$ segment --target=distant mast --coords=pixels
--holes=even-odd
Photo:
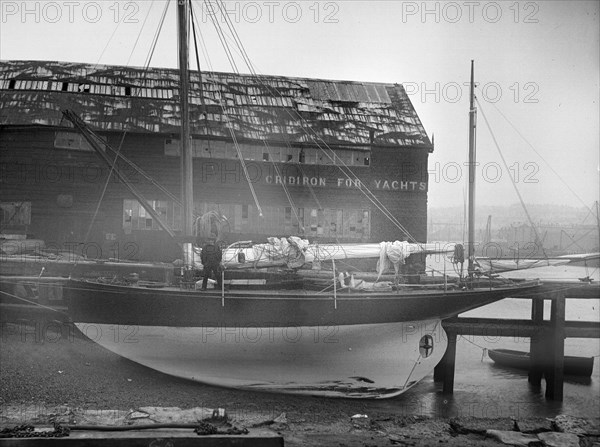
[[[599,201],[597,201],[595,202],[596,208],[596,217],[597,221],[598,239],[598,252],[600,252],[600,208]]]
[[[183,207],[183,233],[184,263],[186,267],[191,267],[193,263],[191,246],[193,235],[193,176],[192,153],[190,145],[189,112],[189,71],[188,48],[188,23],[190,15],[189,4],[189,0],[178,0],[178,25],[180,92],[181,132],[180,136],[181,156],[181,199]]]
[[[475,95],[474,90],[475,86],[474,81],[474,62],[472,59],[471,64],[470,99],[469,120],[469,166],[468,205],[468,241],[467,245],[468,249],[468,273],[469,279],[473,279],[474,267],[475,211],[474,213],[475,203],[475,182],[476,142],[476,118]]]

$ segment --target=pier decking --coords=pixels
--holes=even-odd
[[[600,322],[565,321],[566,298],[600,299],[600,284],[592,282],[553,282],[544,284],[541,291],[534,296],[516,296],[514,298],[532,299],[531,320],[456,317],[444,320],[442,324],[448,336],[448,347],[446,353],[434,371],[434,380],[443,382],[443,393],[453,394],[455,370],[457,336],[462,335],[506,337],[525,337],[530,338],[531,367],[529,373],[529,382],[540,387],[543,376],[545,377],[546,387],[545,394],[548,399],[563,401],[564,363],[564,339],[568,337],[579,338],[600,338]],[[544,320],[544,309],[545,301],[551,301],[550,320]]]

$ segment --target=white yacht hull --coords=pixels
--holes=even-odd
[[[111,324],[75,323],[80,331],[94,341],[113,352],[143,365],[170,375],[218,386],[288,393],[361,398],[385,398],[401,394],[431,372],[446,351],[447,339],[439,319],[429,321],[346,325],[341,326],[227,327],[120,326]],[[422,346],[427,340],[432,347]]]

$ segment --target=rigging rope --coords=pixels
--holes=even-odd
[[[263,212],[247,169],[245,161],[240,149],[237,138],[234,131],[233,126],[222,102],[219,99],[219,106],[220,106],[227,124],[226,128],[229,130],[231,136],[242,167],[243,172],[251,192],[255,204],[259,213],[259,217],[263,217]],[[222,33],[222,30],[211,13],[209,15],[214,26],[218,33]],[[219,37],[229,58],[230,54],[229,48],[226,43],[219,34]],[[237,74],[237,67],[234,60],[229,59]]]
[[[318,209],[324,209],[316,194],[313,187],[309,182],[307,186],[312,197],[316,204]],[[287,137],[287,133],[284,133],[283,136],[286,149],[287,147],[291,152],[295,152],[291,145],[289,140]],[[306,174],[302,166],[302,163],[298,163],[296,166],[300,172],[302,177],[306,177]],[[283,120],[280,120],[279,125],[283,128]],[[304,151],[302,147],[301,152]]]
[[[160,35],[167,13],[169,6],[171,2],[167,1],[156,32],[151,45],[151,50],[145,62],[144,66],[149,67]]]
[[[257,208],[259,212],[259,216],[263,218],[263,213],[255,191],[254,187],[250,178],[244,158],[238,143],[237,139],[230,121],[229,122],[229,117],[226,112],[221,102],[221,107],[223,111],[224,116],[228,125],[227,127],[229,130],[233,140],[245,177],[248,184],[254,201]]]
[[[493,106],[523,140],[540,158],[547,166],[569,190],[583,205],[590,213],[594,214],[592,210],[580,197],[559,174],[544,158],[535,148],[506,116],[502,112],[494,103]]]
[[[153,184],[158,185],[158,183],[148,175],[140,168],[121,154],[125,138],[129,129],[125,127],[118,149],[116,150],[106,143],[89,128],[90,134],[99,142],[104,146],[112,150],[115,156],[105,183],[84,239],[84,243],[86,243],[90,235],[106,192],[109,183],[116,166],[118,158],[122,159],[152,182]],[[143,73],[142,82],[147,78],[150,63],[169,7],[170,2],[167,0],[159,25],[152,43],[151,49],[147,58]],[[154,0],[149,9],[139,33],[136,42],[128,60],[127,66],[136,46],[147,19],[154,3]],[[134,110],[130,107],[128,116],[124,123],[131,119]],[[158,187],[169,195],[172,195],[160,186]],[[136,91],[137,94],[141,91],[142,87],[139,87]],[[74,265],[74,267],[78,264],[78,259]]]
[[[199,79],[198,83],[199,89],[199,95],[201,104],[202,114],[204,115],[204,119],[206,128],[206,134],[210,134],[209,129],[208,112],[206,107],[204,95],[202,75],[199,57],[198,49],[198,45],[196,33],[195,18],[193,10],[192,4],[190,1],[190,19],[192,27],[192,33],[194,41],[194,47]],[[211,149],[210,138],[207,138],[207,144],[210,152]]]
[[[285,113],[298,122],[300,126],[307,134],[318,148],[335,164],[336,156],[340,163],[338,165],[340,170],[348,179],[356,181],[360,180],[356,174],[336,155],[334,150],[328,146],[326,142],[309,126],[305,125],[305,120],[298,112],[294,110],[294,115],[286,108],[284,108]],[[237,33],[234,26],[221,1],[218,1],[217,6],[233,36],[233,39],[240,51],[242,57],[251,73],[262,86],[274,96],[283,97],[277,90],[272,88],[261,80],[261,76],[257,74]],[[421,245],[389,210],[376,196],[367,186],[361,183],[359,190],[376,208],[398,228],[404,233],[407,239],[417,244]],[[226,35],[214,17],[214,14],[209,14],[211,21],[217,32],[230,62],[236,73],[239,73],[236,63],[231,60],[233,56],[227,41]],[[244,160],[239,154],[238,147],[236,146],[240,160]],[[213,3],[207,6],[213,9]],[[229,120],[225,113],[223,108],[225,116]],[[333,157],[329,154],[333,153]]]
[[[300,228],[303,228],[303,221],[301,224],[296,208],[295,204],[293,201],[288,189],[286,185],[282,181],[282,186],[289,203]],[[281,177],[281,174],[276,163],[272,156],[271,152],[267,143],[266,140],[262,140],[265,146],[269,155],[269,159],[273,161],[272,162],[274,168],[277,174],[277,176]]]
[[[476,97],[475,99],[477,104],[480,109],[488,130],[489,131],[495,146],[499,154],[504,166],[508,173],[511,180],[511,183],[518,197],[522,207],[530,224],[534,231],[536,239],[536,245],[539,244],[542,250],[544,258],[548,260],[548,257],[543,246],[537,227],[534,223],[528,211],[522,196],[511,173],[505,158],[501,150],[497,140],[494,133],[491,128],[484,111],[480,103]]]
[[[323,210],[323,207],[315,192],[314,188],[312,186],[309,181],[308,185],[309,191],[318,208]],[[300,162],[297,166],[300,172],[303,177],[306,177],[306,174],[304,168],[303,168],[301,163]],[[292,147],[286,142],[290,148]]]
[[[115,152],[115,157],[109,171],[106,182],[104,184],[100,197],[98,201],[93,215],[84,238],[84,243],[87,243],[100,208],[102,202],[105,196],[106,191],[111,177],[114,171],[121,149],[125,136],[124,132],[118,151],[112,151]],[[94,137],[99,141],[102,141],[95,133],[91,132]],[[74,264],[77,265],[77,260]]]
[[[317,147],[335,164],[336,157],[341,162],[337,166],[347,179],[354,181],[360,181],[359,177],[354,173],[316,133],[312,128],[303,124],[304,118],[295,111],[300,125],[307,133],[314,133],[310,136]],[[389,210],[365,184],[361,182],[359,190],[374,206],[398,228],[406,235],[406,237],[415,243],[421,245],[399,221]],[[324,149],[319,142],[315,140],[315,136],[320,139],[327,149]],[[262,84],[266,89],[273,91],[268,85]],[[291,118],[294,118],[287,109],[286,112]],[[275,90],[275,94],[282,98],[282,96]],[[333,153],[333,156],[329,155],[328,151]],[[256,76],[259,81],[260,77]]]
[[[129,66],[131,59],[136,48],[140,38],[149,16],[153,6],[154,6],[154,1],[152,1],[143,22],[139,33],[135,41],[125,66]]]
[[[208,52],[208,49],[204,40],[201,27],[198,26],[196,16],[192,14],[192,18],[194,25],[193,30],[194,28],[194,33],[198,33],[200,37],[199,42],[200,40],[200,44],[205,60],[210,71],[213,71],[212,66]]]
[[[482,346],[472,341],[462,335],[462,334],[458,336],[461,338],[482,350],[482,354],[481,361],[482,363],[485,356],[488,352],[488,348]]]
[[[0,290],[0,293],[15,299],[23,301],[38,307],[53,311],[59,313],[64,313],[59,310],[55,309],[51,307],[40,304],[40,303],[25,299],[25,298]]]
[[[94,64],[94,69],[96,69],[100,63],[100,61],[102,58],[109,45],[116,33],[120,25],[125,19],[125,15],[123,15],[123,20],[118,21],[111,35],[105,45],[100,55],[97,60],[96,64]],[[154,3],[154,0],[151,1]]]
[[[235,60],[227,43],[223,31],[220,26],[217,22],[215,18],[213,13],[214,9],[213,3],[206,0],[204,0],[204,3],[207,7],[209,12],[208,15],[215,30],[228,59],[231,66],[235,73],[239,73]],[[227,20],[228,16],[226,12],[222,13]],[[219,8],[220,11],[220,5]]]
[[[111,167],[93,215],[84,239],[84,243],[87,242],[98,214],[100,207],[105,195],[108,185],[121,151],[127,131],[127,129],[125,129],[117,151],[111,148],[115,154],[115,158]],[[144,28],[150,13],[154,4],[154,0],[153,0],[146,15],[133,47],[127,62],[126,66],[128,66],[131,58]],[[97,66],[101,58],[113,37],[118,27],[121,22],[119,22],[109,39],[102,52],[98,60]],[[166,3],[160,27],[157,33],[153,45],[153,49],[155,44],[167,11],[169,2]],[[94,133],[92,132],[95,138],[104,145],[103,140]],[[143,78],[144,80],[147,75],[149,60],[148,62],[148,66],[146,66]],[[132,109],[130,109],[128,118],[131,118],[132,113]]]
[[[229,19],[229,17],[224,4],[223,0],[216,0],[223,15],[227,17],[226,23],[231,33],[235,43],[239,49],[242,57],[244,61],[250,70],[254,72],[254,68],[249,58],[241,40],[235,28]]]

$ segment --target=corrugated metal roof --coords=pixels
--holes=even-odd
[[[238,139],[274,141],[284,138],[292,144],[313,140],[305,137],[306,131],[332,144],[370,145],[370,132],[374,130],[374,143],[381,145],[429,145],[430,141],[403,87],[397,84],[367,83],[267,76],[256,77],[251,75],[213,72],[202,73],[202,90],[197,72],[192,72],[190,109],[192,135],[230,138],[232,130]],[[0,61],[0,125],[27,125],[38,124],[56,126],[63,124],[60,109],[71,108],[92,126],[100,130],[125,130],[143,132],[177,133],[179,129],[179,108],[177,101],[179,79],[177,70],[160,68],[145,69],[119,66],[105,66],[63,62],[31,61]],[[206,119],[201,106],[203,98],[205,103]]]

